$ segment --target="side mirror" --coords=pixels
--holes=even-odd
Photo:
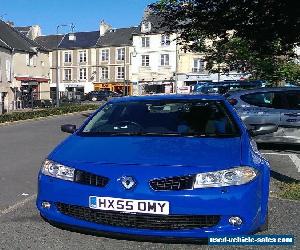
[[[61,126],[61,131],[64,132],[72,134],[76,131],[76,125],[66,124]]]
[[[261,125],[255,125],[255,127],[254,128],[249,130],[249,134],[254,137],[255,136],[268,134],[276,132],[278,130],[278,126],[273,124],[263,124]]]

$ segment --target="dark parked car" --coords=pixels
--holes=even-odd
[[[194,86],[193,91],[194,93],[209,94],[224,94],[231,90],[238,89],[249,89],[261,87],[265,87],[266,83],[262,81],[258,80],[259,81],[224,81],[216,83],[199,83]]]
[[[118,97],[122,96],[122,94],[115,92],[107,90],[103,90],[99,91],[92,91],[88,93],[85,97],[85,100],[94,101],[100,101],[107,100],[111,97]]]

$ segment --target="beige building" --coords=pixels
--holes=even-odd
[[[136,28],[128,28],[114,29],[108,24],[101,20],[99,31],[69,33],[65,35],[53,35],[36,37],[35,41],[47,48],[51,50],[49,58],[50,62],[50,67],[51,91],[55,93],[58,84],[60,93],[72,96],[74,92],[79,96],[94,90],[109,90],[123,93],[124,83],[126,83],[126,93],[130,93],[131,88],[130,81],[130,71],[132,47],[131,35]]]
[[[129,27],[131,28],[109,29],[103,34],[101,34],[99,39],[96,45],[97,49],[96,50],[96,76],[94,82],[94,86],[95,90],[108,90],[121,93],[130,94],[132,93],[131,72],[131,63],[133,50],[132,41],[132,34],[136,31],[137,27]]]
[[[51,82],[50,86],[52,94],[55,94],[57,85],[59,86],[59,91],[62,95],[68,92],[72,92],[81,94],[90,92],[94,89],[93,82],[96,72],[96,50],[95,46],[99,37],[99,31],[93,31],[91,32],[81,32],[71,33],[64,35],[57,35],[41,36],[36,38],[35,41],[51,50],[49,57],[50,67],[50,76]]]
[[[8,96],[10,92],[11,74],[11,61],[12,57],[11,52],[12,52],[9,46],[4,43],[4,42],[0,40],[0,114],[4,113],[8,108],[8,100],[9,100]]]
[[[10,56],[11,58],[10,62],[6,59],[6,75],[8,78],[9,88],[7,88],[6,100],[4,100],[6,110],[8,111],[25,107],[30,101],[39,100],[50,100],[49,71],[50,70],[49,63],[49,54],[48,50],[32,40],[21,34],[18,30],[2,21],[0,21],[0,41],[6,45],[11,52]],[[10,64],[10,69],[8,72],[8,64]]]

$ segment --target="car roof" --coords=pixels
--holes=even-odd
[[[300,87],[263,87],[259,88],[249,89],[233,90],[229,90],[226,94],[230,95],[234,95],[247,94],[261,92],[278,91],[291,91],[295,90],[300,91]]]
[[[213,100],[218,101],[225,100],[225,98],[221,95],[212,95],[194,94],[172,94],[168,95],[154,95],[134,96],[130,96],[115,98],[111,99],[110,102],[131,102],[136,101],[134,102],[143,101],[150,101],[169,100]]]

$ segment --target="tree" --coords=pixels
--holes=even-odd
[[[207,53],[208,66],[213,71],[213,65],[222,63],[227,65],[227,68],[235,66],[238,70],[247,71],[257,76],[271,75],[274,74],[282,58],[290,58],[294,56],[293,49],[295,46],[300,44],[300,6],[297,0],[287,0],[283,1],[273,0],[161,0],[149,6],[155,14],[161,17],[161,26],[167,27],[170,32],[180,32],[180,42],[188,49]],[[207,40],[214,41],[207,47]],[[222,70],[226,70],[225,66]]]

